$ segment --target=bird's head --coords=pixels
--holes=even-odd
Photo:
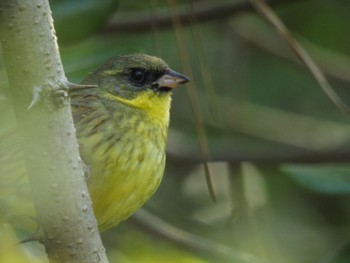
[[[143,54],[133,54],[114,57],[107,61],[94,72],[89,75],[81,84],[97,85],[95,88],[79,91],[86,95],[84,99],[90,99],[99,98],[105,106],[113,110],[120,111],[120,105],[127,106],[123,109],[138,109],[152,120],[157,121],[162,125],[167,126],[169,118],[169,113],[171,98],[171,90],[181,84],[189,81],[189,78],[173,70],[162,60],[156,57]]]
[[[97,84],[101,92],[107,92],[111,97],[115,96],[123,100],[132,100],[142,95],[147,94],[157,96],[165,96],[170,95],[170,91],[180,84],[188,82],[189,78],[173,70],[160,58],[143,54],[132,54],[128,55],[118,56],[111,59],[106,62],[96,71],[91,74],[84,82],[90,84]]]

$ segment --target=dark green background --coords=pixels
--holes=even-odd
[[[174,27],[158,28],[154,27],[125,33],[118,24],[111,30],[105,30],[114,18],[132,17],[134,22],[144,14],[154,21],[154,15],[175,13],[190,10],[191,1],[176,1],[176,10],[165,1],[117,1],[109,0],[57,1],[51,3],[62,58],[68,79],[73,82],[80,82],[87,73],[113,55],[140,52],[161,56],[174,70],[190,75],[192,84],[174,91],[168,149],[168,163],[164,181],[155,196],[144,208],[168,223],[199,238],[190,243],[183,242],[189,237],[182,233],[180,242],[171,237],[163,237],[171,229],[159,224],[157,229],[150,230],[146,219],[141,215],[102,235],[111,261],[126,262],[218,262],[341,263],[350,262],[349,250],[350,186],[350,133],[349,116],[342,114],[319,87],[307,69],[299,63],[284,40],[252,10],[236,13],[224,18],[219,15],[212,20],[178,28],[185,40],[179,46]],[[282,1],[272,7],[291,31],[323,70],[340,97],[350,106],[350,43],[349,24],[350,2],[344,0],[330,1],[324,0]],[[215,204],[211,201],[206,187],[193,107],[199,112],[208,139],[211,161],[210,165],[217,199]],[[3,67],[0,72],[1,132],[14,124],[8,97],[6,75]],[[192,1],[195,6],[217,5],[242,1]],[[188,88],[194,91],[196,103],[189,96]],[[189,67],[180,59],[188,55]]]

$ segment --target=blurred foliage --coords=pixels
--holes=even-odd
[[[179,47],[175,29],[171,27],[160,30],[154,18],[158,12],[170,13],[169,2],[191,13],[191,1],[127,1],[59,0],[51,2],[61,54],[68,79],[77,83],[90,71],[112,55],[136,52],[141,52],[158,55],[179,71],[183,71],[184,65],[180,58],[187,55],[190,62],[190,74],[199,104],[200,117],[203,121],[209,144],[212,162],[210,166],[218,202],[211,203],[205,183],[192,107],[185,87],[174,92],[166,174],[162,184],[155,197],[143,208],[182,231],[178,232],[166,225],[151,226],[141,214],[103,235],[104,240],[111,262],[243,262],[247,263],[270,262],[307,263],[311,262],[334,263],[350,262],[350,198],[349,193],[350,171],[350,131],[349,116],[345,116],[333,105],[308,72],[297,60],[284,41],[254,12],[238,12],[223,20],[218,13],[216,18],[204,23],[200,22],[177,29],[184,33],[184,50]],[[338,94],[350,106],[350,36],[347,32],[350,4],[343,0],[330,1],[324,0],[280,1],[273,8],[324,71]],[[14,118],[8,98],[6,75],[0,59],[0,92],[1,132],[14,125]],[[125,33],[116,24],[111,27],[113,16],[128,15],[136,22],[141,12],[151,20],[149,30]],[[195,6],[212,4],[205,1],[192,1]],[[239,2],[219,0],[214,5]],[[104,31],[107,22],[113,30]]]
[[[90,36],[100,29],[108,19],[110,14],[113,13],[118,5],[118,0],[105,0],[101,1],[95,0],[73,1],[69,0],[51,0],[50,4],[53,11],[53,17],[55,21],[55,29],[59,37],[61,42],[65,42],[78,41]]]
[[[346,165],[342,166],[338,165],[332,165],[328,164],[326,165],[310,165],[306,166],[296,165],[290,165],[286,167],[286,171],[298,182],[308,188],[321,192],[331,194],[350,194],[350,167]]]

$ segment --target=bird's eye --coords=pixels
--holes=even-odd
[[[146,74],[145,70],[138,68],[133,68],[130,73],[130,79],[133,83],[141,85],[144,84],[144,83],[146,79]]]

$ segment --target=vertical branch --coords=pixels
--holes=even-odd
[[[97,227],[97,223],[92,211],[91,202],[85,181],[73,123],[69,101],[63,89],[66,84],[66,80],[60,58],[49,5],[47,0],[1,0],[0,5],[0,37],[7,71],[11,88],[11,93],[18,123],[18,128],[22,138],[22,147],[25,154],[26,165],[37,215],[36,215],[41,235],[40,240],[45,246],[50,262],[107,262],[104,250]]]
[[[197,132],[200,150],[202,156],[203,164],[207,185],[211,199],[215,202],[216,198],[213,184],[209,167],[209,146],[202,119],[199,108],[199,103],[196,95],[195,86],[190,82],[187,89],[189,98],[191,103],[193,113],[195,121],[195,125]],[[171,9],[171,11],[174,27],[181,60],[183,64],[184,70],[187,75],[191,76],[190,71],[190,66],[189,57],[184,46],[185,41],[183,33],[182,28],[181,22],[177,14],[176,0],[168,0],[168,3]]]
[[[218,100],[209,66],[207,62],[200,29],[198,26],[198,22],[197,18],[195,14],[194,1],[192,0],[189,6],[188,10],[189,14],[190,26],[194,41],[197,58],[201,70],[201,76],[203,80],[203,83],[211,115],[214,120],[219,122],[223,121],[219,118],[221,117]]]

